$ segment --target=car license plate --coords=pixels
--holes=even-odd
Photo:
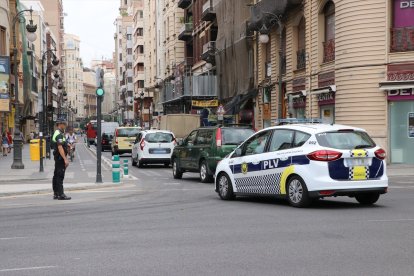
[[[166,151],[162,149],[158,150],[159,149],[155,149],[151,152],[154,154],[165,154],[166,152]]]
[[[372,162],[372,158],[346,158],[345,161],[345,166],[348,167],[365,166],[371,166]]]

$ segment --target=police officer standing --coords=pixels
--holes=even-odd
[[[72,198],[65,195],[64,192],[63,183],[65,175],[66,168],[69,166],[69,162],[67,158],[68,150],[68,145],[67,145],[64,133],[65,133],[66,122],[64,120],[58,119],[56,123],[58,129],[54,133],[52,139],[52,144],[54,147],[54,153],[55,167],[53,179],[53,183],[54,199],[61,200],[69,200]]]

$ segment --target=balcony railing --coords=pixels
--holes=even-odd
[[[193,27],[193,23],[184,23],[182,27],[178,36],[179,41],[180,40],[184,40],[185,41],[192,37]]]
[[[209,0],[203,5],[202,12],[202,17],[201,17],[203,21],[212,21],[214,20],[216,16],[216,11],[215,13],[214,7],[216,3],[216,0]]]
[[[391,31],[391,52],[399,52],[414,51],[414,27],[405,27],[403,28],[392,28]]]
[[[178,89],[178,85],[173,85],[170,83],[165,83],[164,90],[162,94],[162,101],[165,102],[177,99],[184,96],[191,96],[195,97],[200,96],[204,96],[213,97],[217,96],[217,77],[213,75],[207,76],[194,76],[184,77],[181,89]]]
[[[302,49],[297,51],[297,68],[298,70],[306,68],[306,50],[304,49]]]
[[[323,42],[323,51],[324,49],[323,56],[323,61],[324,63],[334,61],[335,59],[335,39],[332,39],[325,42]]]

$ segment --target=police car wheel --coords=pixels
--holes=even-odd
[[[143,163],[143,162],[138,159],[138,156],[137,159],[136,163],[138,168],[142,168],[144,164]]]
[[[172,161],[172,165],[173,175],[174,179],[181,179],[183,174],[180,169],[176,160],[175,159]]]
[[[294,177],[290,178],[286,188],[287,192],[287,197],[289,202],[291,206],[296,207],[304,207],[308,206],[311,202],[306,185],[302,178],[298,176],[292,176]]]
[[[233,188],[231,182],[229,178],[225,173],[221,173],[217,178],[218,192],[221,199],[225,200],[229,200],[234,199],[235,196],[234,195]]]
[[[202,183],[208,183],[212,182],[213,179],[211,175],[209,175],[208,170],[207,164],[205,160],[203,160],[200,165],[199,173],[200,175],[200,179]]]
[[[136,159],[132,157],[131,156],[132,161],[131,159],[132,163],[131,161],[132,165],[132,166],[136,166],[137,164]]]
[[[380,196],[380,194],[376,193],[368,193],[364,194],[359,194],[355,195],[356,200],[362,205],[371,205],[377,202]]]

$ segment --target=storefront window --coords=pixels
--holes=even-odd
[[[414,156],[413,152],[414,146],[414,120],[411,118],[414,118],[414,101],[402,101],[398,102],[390,102],[389,106],[390,116],[390,125],[391,147],[389,155],[391,159],[390,162],[395,163],[414,164]]]

